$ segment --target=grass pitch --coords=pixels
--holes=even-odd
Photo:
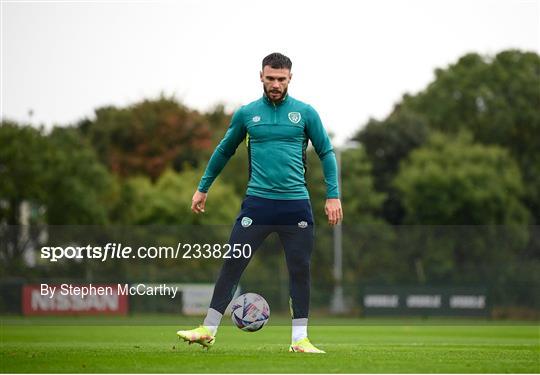
[[[190,346],[178,340],[175,334],[177,329],[191,328],[200,321],[167,316],[147,317],[121,318],[35,318],[3,317],[1,328],[0,368],[2,372],[15,373],[229,373],[506,373],[540,373],[540,330],[538,325],[479,321],[447,320],[443,321],[399,320],[325,319],[311,318],[309,332],[313,343],[327,351],[326,355],[313,355],[287,352],[291,331],[286,319],[271,318],[271,324],[256,333],[245,333],[230,325],[227,318],[219,330],[215,346],[207,352],[197,345]]]

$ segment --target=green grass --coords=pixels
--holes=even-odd
[[[287,352],[291,329],[285,320],[273,317],[272,324],[255,333],[245,333],[229,325],[228,318],[219,331],[216,343],[209,352],[195,345],[190,346],[177,340],[175,330],[188,327],[199,319],[189,320],[170,317],[146,316],[126,318],[35,318],[3,317],[1,329],[0,368],[3,373],[77,373],[81,372],[132,373],[324,373],[540,373],[540,333],[538,325],[456,320],[376,320],[312,318],[309,332],[313,342],[327,351],[327,355],[311,355]]]

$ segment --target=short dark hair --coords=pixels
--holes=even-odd
[[[274,69],[286,69],[291,70],[292,66],[292,63],[290,59],[286,56],[280,53],[274,52],[265,57],[262,61],[262,68],[264,69],[265,66],[269,66]]]

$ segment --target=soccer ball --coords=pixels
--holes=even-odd
[[[244,331],[253,332],[260,330],[268,321],[270,314],[270,309],[268,304],[263,297],[255,293],[248,293],[241,295],[232,302],[231,315],[232,320],[237,327]]]

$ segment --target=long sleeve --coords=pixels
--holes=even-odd
[[[322,124],[320,117],[313,107],[309,106],[308,109],[307,125],[306,132],[313,145],[315,150],[321,161],[327,190],[326,198],[339,198],[338,179],[337,164],[335,155],[328,135]]]
[[[234,113],[227,132],[214,151],[211,157],[198,187],[199,191],[206,193],[212,184],[229,160],[234,154],[238,146],[246,137],[246,130],[243,118],[242,107]]]

